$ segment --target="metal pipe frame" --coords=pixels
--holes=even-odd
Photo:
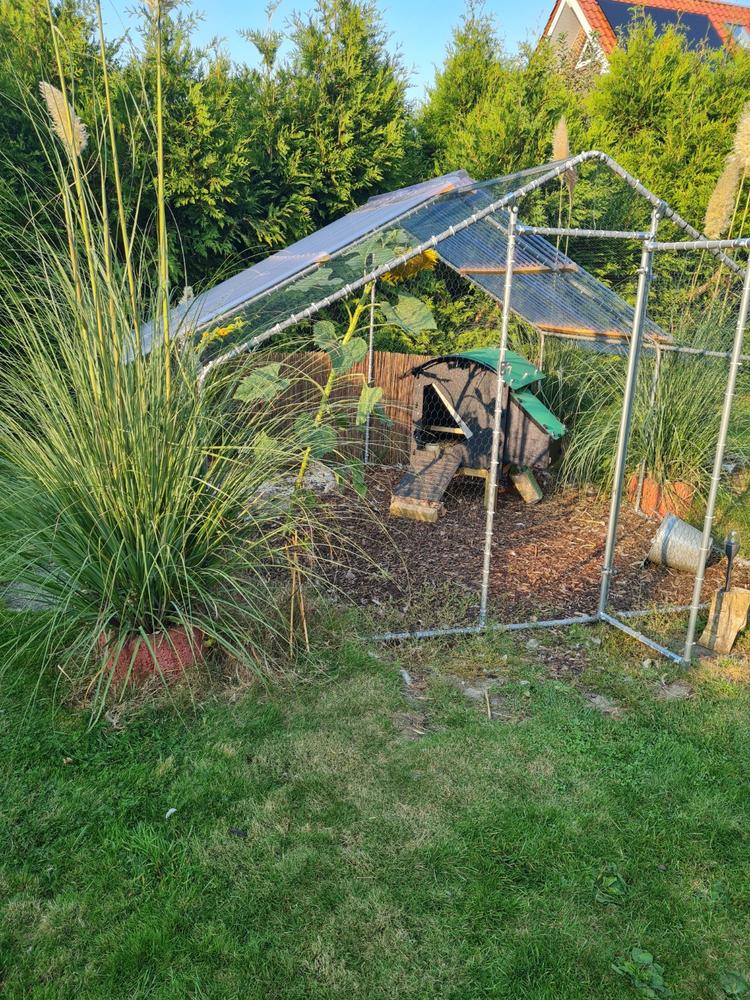
[[[539,347],[537,368],[541,371],[543,370],[546,343],[545,342],[546,335],[544,331],[539,330]]]
[[[418,640],[436,638],[447,638],[466,635],[476,635],[491,632],[504,632],[529,631],[567,627],[580,624],[586,625],[601,623],[603,619],[597,614],[593,615],[580,614],[574,616],[543,620],[533,620],[515,623],[493,623],[482,625],[464,626],[380,633],[367,638],[370,642],[388,642]],[[645,609],[626,610],[617,612],[619,619],[626,618],[634,619],[655,615],[684,613],[690,610],[690,605],[671,605]],[[641,641],[641,635],[637,633],[631,637]],[[646,645],[652,645],[651,641],[646,638]],[[673,656],[677,655],[668,651]]]
[[[493,430],[487,499],[481,592],[479,618],[479,626],[483,628],[486,623],[489,599],[492,539],[497,495],[498,467],[501,462],[501,446],[504,450],[503,416],[504,412],[504,391],[506,383],[506,361],[511,303],[518,209],[515,204],[510,207],[508,227],[506,269],[504,286],[500,341],[496,375],[496,392],[493,419]]]
[[[655,361],[649,400],[649,413],[647,418],[650,430],[651,417],[654,411],[661,369],[662,352],[658,344],[656,350]],[[646,469],[646,460],[644,458],[640,465],[638,478],[637,491],[635,503],[636,512],[640,513]]]
[[[685,251],[704,250],[745,249],[750,248],[750,238],[737,238],[733,239],[701,239],[689,241],[674,241],[670,242],[656,241],[651,241],[651,249],[655,251]]]
[[[741,353],[742,341],[750,307],[750,268],[744,269],[724,253],[724,249],[750,248],[750,239],[730,240],[709,240],[611,158],[600,151],[589,151],[560,162],[551,170],[356,280],[209,362],[198,375],[197,386],[200,391],[208,376],[218,365],[230,361],[355,292],[397,267],[504,208],[510,207],[509,248],[503,309],[504,331],[501,335],[501,354],[498,364],[498,393],[493,431],[494,485],[488,508],[482,600],[478,625],[455,629],[441,629],[387,634],[380,639],[417,638],[475,634],[486,630],[491,539],[496,494],[499,434],[502,418],[502,392],[512,276],[512,247],[517,225],[517,203],[527,195],[585,162],[599,160],[652,205],[652,230],[644,237],[638,291],[629,356],[628,378],[619,437],[615,479],[599,603],[597,614],[547,622],[491,626],[492,630],[511,631],[526,628],[557,627],[565,624],[605,622],[676,662],[690,662],[707,555],[706,536],[709,540],[737,375],[741,363],[750,359]],[[624,481],[624,467],[632,417],[632,408],[638,365],[643,344],[643,328],[654,253],[660,251],[704,250],[709,252],[735,273],[744,277],[745,282],[718,442],[710,497],[704,524],[704,551],[695,583],[685,654],[681,657],[606,612]],[[656,238],[659,219],[666,219],[692,237],[692,241],[658,242]],[[606,238],[608,231],[562,231],[560,235],[576,235]],[[722,353],[686,348],[677,350],[707,356],[726,357]],[[609,231],[613,238],[643,238],[645,234]],[[389,226],[410,215],[410,211],[389,222]]]
[[[664,657],[680,665],[684,663],[683,657],[664,646],[656,642],[637,630],[632,628],[618,619],[618,618],[605,612],[600,611],[598,617],[602,621],[627,635],[631,638],[650,648]]]
[[[715,455],[711,482],[706,507],[698,568],[695,579],[693,598],[684,650],[684,660],[689,663],[692,657],[699,608],[705,573],[705,569],[711,546],[711,537],[715,507],[721,476],[740,362],[742,348],[750,310],[750,266],[746,272],[736,329],[732,357],[729,368]]]
[[[367,369],[367,383],[368,387],[372,387],[374,379],[374,336],[375,318],[376,290],[377,282],[373,281],[371,289],[369,316],[369,323]],[[369,465],[370,447],[371,417],[370,411],[368,410],[365,423],[364,434],[363,464]]]
[[[555,236],[588,239],[600,238],[604,239],[644,241],[650,237],[650,232],[587,229],[529,226],[523,225],[518,228],[519,233],[525,235]]]
[[[624,485],[625,472],[643,336],[652,271],[653,253],[648,242],[644,240],[638,277],[638,283],[628,363],[628,367],[615,462],[614,480],[604,558],[598,610],[600,615],[606,612],[608,604]],[[661,209],[653,208],[650,239],[655,239],[661,217]]]
[[[701,233],[689,224],[665,202],[656,196],[605,153],[594,150],[582,153],[562,161],[554,168],[468,217],[351,283],[282,321],[255,337],[238,345],[208,362],[197,376],[197,387],[200,392],[207,378],[216,367],[254,349],[289,328],[310,318],[323,309],[351,295],[366,285],[428,250],[434,249],[442,242],[476,223],[521,200],[529,194],[585,162],[599,160],[645,199],[667,219],[699,241],[699,246],[708,250],[729,268],[739,274],[745,273],[738,264],[719,249],[710,247],[711,241],[701,239]],[[235,313],[239,309],[264,296],[260,295],[245,303],[241,303],[208,322],[195,328],[196,333],[205,327]],[[422,209],[423,204],[388,222],[387,228]]]
[[[674,353],[711,358],[728,359],[732,357],[733,351],[724,352],[673,344],[659,343],[644,340],[642,350],[654,351],[661,353]],[[570,340],[588,344],[592,344],[592,337],[566,333],[562,333],[545,330],[543,332],[545,336],[563,340]],[[744,364],[750,362],[750,355],[742,354],[739,361]]]

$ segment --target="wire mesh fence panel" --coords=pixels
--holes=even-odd
[[[368,433],[369,464],[360,474],[367,494],[356,498],[348,481],[323,501],[343,543],[330,563],[331,591],[370,610],[373,632],[407,632],[476,625],[479,613],[493,417],[500,406],[499,492],[489,551],[489,621],[509,622],[596,614],[614,491],[622,475],[623,495],[605,608],[616,613],[691,602],[690,581],[659,560],[646,559],[668,500],[683,518],[698,524],[709,491],[716,434],[742,287],[740,254],[652,252],[647,235],[659,202],[595,157],[536,189],[534,183],[550,176],[550,165],[498,182],[476,184],[464,174],[420,201],[406,201],[366,233],[354,228],[343,241],[243,305],[240,325],[229,335],[271,345],[282,371],[305,371],[306,385],[290,382],[285,399],[292,412],[314,414],[322,396],[340,431],[338,449],[347,461],[361,458]],[[742,373],[728,455],[744,469],[747,441],[748,385]],[[509,348],[498,400],[499,329],[509,287]],[[519,185],[531,192],[523,199],[513,255],[509,258],[510,204]],[[666,209],[658,238],[675,239],[683,230]],[[363,390],[379,395],[378,412],[356,413]],[[358,346],[344,370],[339,366],[343,341]],[[209,345],[220,359],[232,346],[222,335]],[[633,386],[632,409],[622,423],[627,386]],[[633,354],[633,329],[640,332],[640,356]],[[737,497],[724,505],[736,520]],[[641,323],[637,291],[640,285],[645,309]],[[644,281],[645,260],[653,261],[653,273]],[[629,448],[617,450],[625,427]],[[366,357],[368,335],[377,350]]]

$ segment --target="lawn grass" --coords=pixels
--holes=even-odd
[[[747,778],[750,719],[749,670],[715,663],[691,671],[692,699],[670,702],[656,696],[676,672],[611,633],[573,628],[562,636],[541,635],[538,650],[502,637],[372,651],[330,640],[315,652],[316,671],[292,689],[249,689],[234,697],[218,689],[195,704],[163,701],[90,728],[80,711],[57,708],[45,684],[31,701],[34,674],[0,693],[3,802],[0,832],[0,976],[7,998],[437,998],[624,998],[638,995],[611,967],[636,944],[655,954],[676,997],[704,999],[723,995],[717,985],[722,971],[750,972],[750,789]],[[495,721],[488,720],[484,700],[469,700],[451,677],[491,679]],[[594,883],[605,872],[618,871],[628,888],[618,905],[595,901]],[[546,658],[565,648],[575,651],[583,673],[555,677]],[[612,699],[621,717],[601,714],[587,698],[594,691]],[[417,701],[404,687],[400,666],[419,679]],[[0,627],[17,627],[23,620],[6,618]]]

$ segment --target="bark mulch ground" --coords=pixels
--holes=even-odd
[[[368,496],[372,516],[364,516],[361,507],[340,494],[327,501],[338,526],[354,543],[346,562],[331,570],[331,581],[359,606],[372,606],[388,627],[413,628],[473,623],[476,619],[482,565],[484,532],[483,481],[455,479],[445,498],[446,515],[434,525],[389,517],[388,511],[392,490],[402,473],[398,468],[376,468],[367,472]],[[609,506],[609,499],[557,487],[550,479],[544,483],[545,497],[538,505],[526,505],[513,489],[499,495],[492,551],[491,586],[492,613],[498,620],[513,621],[591,613],[597,604]],[[692,594],[693,576],[644,562],[659,521],[641,517],[626,503],[622,512],[611,604],[616,609],[645,609],[656,605],[689,604]],[[708,568],[704,600],[723,582],[724,562]],[[750,586],[750,573],[745,568],[735,575],[735,585]]]

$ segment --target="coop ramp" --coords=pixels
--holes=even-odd
[[[464,460],[465,454],[461,444],[445,446],[430,446],[420,453],[397,485],[392,497],[390,511],[391,515],[421,521],[436,522],[442,511],[442,499],[448,487]]]

